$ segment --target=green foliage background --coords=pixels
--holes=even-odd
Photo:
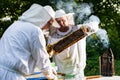
[[[78,4],[84,2],[88,2],[86,3],[92,2],[94,5],[94,14],[98,16],[100,18],[101,22],[100,26],[101,28],[106,30],[109,38],[110,43],[109,48],[111,48],[114,54],[115,58],[115,71],[116,75],[120,75],[120,68],[118,64],[120,63],[120,0],[73,0]],[[56,2],[60,0],[0,0],[0,37],[1,37],[4,32],[8,27],[11,24],[26,10],[34,3],[36,3],[40,4],[44,6],[45,5],[51,5],[55,10],[56,8]],[[103,45],[99,38],[95,35],[93,34],[92,36],[88,37],[87,42],[87,65],[85,70],[85,74],[88,75],[99,75],[99,57],[106,49]],[[7,17],[5,16],[8,16],[12,18],[9,20],[1,20],[1,18]],[[72,0],[63,0],[66,2]]]

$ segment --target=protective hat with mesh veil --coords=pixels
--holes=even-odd
[[[64,13],[66,12],[62,9],[58,10],[55,12],[55,18],[66,17],[67,17],[68,23],[70,25],[75,25],[74,20],[74,13]]]
[[[61,17],[74,15],[74,13],[64,13],[66,12],[62,9],[58,10],[55,12],[55,18],[57,18]]]
[[[44,6],[44,8],[49,14],[53,19],[54,21],[52,25],[53,26],[57,28],[61,27],[60,26],[55,19],[55,13],[51,6],[47,5],[48,6]]]

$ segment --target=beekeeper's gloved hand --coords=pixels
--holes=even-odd
[[[53,68],[51,68],[51,69],[48,73],[44,72],[43,73],[46,77],[48,80],[58,80],[57,75],[57,73],[55,69]]]
[[[46,78],[49,80],[58,80],[57,76],[53,74],[49,74],[51,75],[46,75]]]

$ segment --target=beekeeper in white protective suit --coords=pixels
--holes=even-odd
[[[23,13],[21,17],[10,26],[5,32],[2,37],[0,41],[0,80],[26,80],[24,76],[33,73],[35,66],[37,66],[43,73],[48,79],[52,79],[55,80],[57,79],[56,74],[55,70],[54,72],[53,70],[50,63],[49,56],[46,50],[46,44],[42,29],[43,30],[48,29],[50,29],[49,28],[51,24],[55,24],[54,19],[53,20],[55,13],[51,6],[46,6],[42,7],[42,6],[37,4],[33,4],[27,11]]]
[[[58,73],[64,73],[64,74],[67,74],[67,75],[70,74],[70,75],[74,75],[74,78],[75,80],[84,80],[84,70],[86,65],[86,38],[87,36],[82,39],[73,45],[67,48],[68,48],[61,52],[62,52],[56,55],[53,55],[53,60],[56,64],[58,66]],[[98,25],[100,21],[99,21],[99,18],[93,15],[88,20],[85,21],[86,23],[85,24],[79,24],[80,25],[74,26],[74,25],[71,25],[71,23],[75,23],[73,21],[75,21],[72,18],[73,17],[73,13],[69,13],[67,15],[64,10],[61,9],[56,11],[56,14],[55,14],[56,20],[59,24],[60,25],[60,28],[57,28],[55,32],[51,34],[51,36],[49,36],[49,38],[48,38],[48,46],[49,44],[53,44],[55,43],[64,37],[63,37],[80,28],[83,29],[84,32],[86,32],[89,35],[96,32],[98,30]],[[69,26],[69,22],[71,22]],[[72,19],[72,21],[70,21]],[[70,19],[71,16],[71,19]],[[96,21],[96,20],[98,20]]]

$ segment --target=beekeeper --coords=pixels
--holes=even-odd
[[[56,64],[58,67],[58,73],[62,73],[67,74],[74,75],[75,79],[76,80],[82,80],[80,79],[84,80],[81,78],[84,78],[84,71],[86,64],[86,37],[88,36],[85,37],[73,45],[69,47],[60,53],[56,55],[53,55],[53,60]],[[74,13],[70,13],[66,14],[64,10],[60,9],[61,10],[57,10],[55,15],[57,23],[58,22],[60,26],[60,28],[56,28],[55,32],[53,34],[53,31],[50,37],[49,35],[48,41],[48,45],[50,44],[52,45],[61,39],[65,36],[76,30],[80,28],[84,30],[83,31],[89,35],[96,32],[98,29],[99,22],[100,22],[98,17],[94,16],[94,15],[89,18],[90,19],[86,20],[86,23],[84,24],[80,24],[76,26],[75,27],[73,20],[74,22],[74,17],[73,19]],[[97,22],[96,20],[97,18]],[[74,24],[71,24],[72,23]]]
[[[49,29],[50,25],[57,25],[57,24],[54,19],[55,13],[51,6],[46,6],[42,7],[41,5],[37,4],[33,4],[31,7],[20,16],[18,20],[13,23],[4,33],[0,41],[0,80],[26,80],[24,76],[33,73],[35,66],[37,66],[43,73],[48,79],[52,79],[55,80],[57,79],[56,74],[56,73],[51,66],[48,53],[47,54],[46,47],[46,42],[43,33],[42,29],[43,30]]]

